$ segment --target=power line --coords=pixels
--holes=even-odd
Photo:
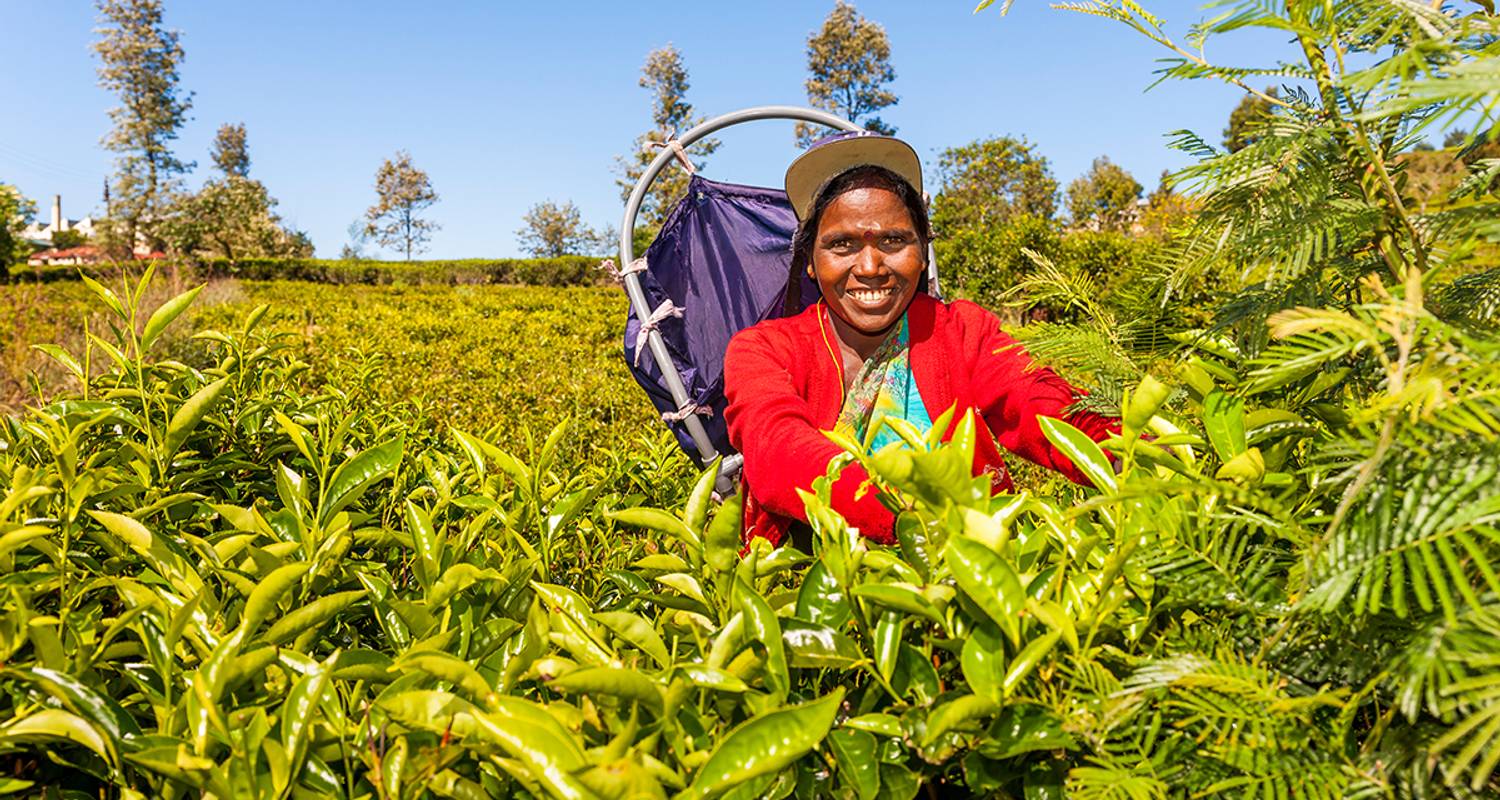
[[[0,141],[0,159],[13,162],[34,172],[49,176],[93,181],[101,177],[98,172],[84,169],[25,152]]]

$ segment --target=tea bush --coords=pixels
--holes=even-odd
[[[123,796],[574,797],[914,797],[922,786],[941,793],[1162,797],[1174,792],[1336,797],[1440,785],[1493,791],[1495,694],[1500,502],[1496,340],[1478,340],[1425,314],[1418,284],[1356,313],[1302,310],[1272,317],[1278,350],[1255,360],[1215,346],[1184,364],[1182,392],[1147,378],[1124,398],[1124,433],[1101,448],[1061,422],[1044,421],[1047,434],[1100,488],[1074,508],[1028,494],[996,496],[971,475],[974,420],[943,415],[931,431],[874,453],[843,441],[897,510],[899,549],[871,547],[828,508],[826,481],[805,497],[816,536],[813,556],[757,543],[741,555],[736,497],[714,509],[711,478],[663,480],[649,452],[575,471],[558,464],[563,425],[522,453],[456,428],[440,441],[413,434],[399,410],[332,386],[304,392],[298,355],[267,328],[268,307],[194,337],[206,350],[200,367],[152,354],[197,289],[150,312],[95,283],[121,334],[89,341],[112,368],[70,396],[0,426],[0,550],[7,591],[0,603],[0,745],[9,789],[85,798],[113,785]],[[1390,454],[1372,468],[1362,461],[1369,442]],[[53,354],[73,369],[82,354]]]
[[[398,410],[414,432],[440,437],[451,426],[490,435],[505,446],[522,446],[532,431],[547,431],[565,418],[573,421],[561,447],[564,464],[579,464],[595,445],[610,446],[661,430],[654,411],[634,383],[620,356],[619,328],[627,305],[618,290],[583,287],[554,289],[501,286],[332,286],[293,282],[212,281],[199,296],[183,326],[230,327],[258,304],[271,305],[260,328],[275,332],[307,367],[297,375],[300,386],[309,391],[336,385],[362,402]],[[0,339],[6,359],[0,366],[0,405],[18,409],[35,394],[24,375],[40,372],[44,398],[78,382],[32,345],[60,343],[81,351],[85,318],[97,333],[109,331],[109,315],[89,305],[90,291],[79,281],[0,287],[0,302],[12,303],[19,313],[0,317]],[[191,361],[204,349],[190,341],[176,341],[169,330],[164,355]],[[162,289],[174,283],[186,289],[181,273],[154,290],[154,303],[171,296]]]
[[[207,309],[196,324],[225,327],[256,304],[270,305],[263,327],[287,335],[285,342],[309,368],[303,378],[308,388],[333,387],[362,392],[362,401],[402,410],[411,427],[443,436],[450,426],[473,431],[507,443],[522,443],[532,431],[548,431],[564,420],[571,420],[569,435],[563,444],[565,463],[574,464],[594,445],[610,446],[662,428],[654,410],[629,375],[621,354],[621,328],[627,306],[622,293],[615,289],[577,288],[392,286],[386,287],[333,286],[281,281],[240,283],[244,301]]]

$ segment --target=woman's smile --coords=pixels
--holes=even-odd
[[[858,288],[845,290],[846,295],[852,298],[853,300],[871,310],[882,308],[895,296],[895,286],[876,289]]]

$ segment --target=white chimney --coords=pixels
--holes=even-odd
[[[63,219],[61,209],[61,195],[54,195],[51,219],[51,228],[53,232],[63,231]]]

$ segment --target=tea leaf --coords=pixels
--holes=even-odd
[[[779,771],[795,762],[823,740],[831,727],[845,693],[844,687],[836,687],[830,694],[816,700],[754,717],[729,732],[715,748],[707,760],[694,776],[692,783],[677,797],[681,799],[718,797],[740,783]]]
[[[183,403],[171,417],[162,446],[162,457],[169,459],[182,446],[221,396],[228,384],[228,379],[224,377],[201,388]]]
[[[104,738],[96,729],[83,719],[71,713],[57,709],[43,709],[0,727],[0,744],[16,746],[40,739],[58,739],[75,743],[84,746],[109,763],[114,763],[114,754]]]
[[[311,628],[324,624],[362,599],[366,594],[366,590],[361,589],[335,593],[320,598],[293,611],[273,624],[265,632],[262,639],[273,644],[279,644],[293,638]]]
[[[960,588],[1006,635],[1013,644],[1020,644],[1020,616],[1025,604],[1024,591],[1015,570],[985,545],[964,536],[951,535],[945,549],[944,555],[950,570]]]
[[[323,495],[323,508],[318,515],[319,522],[326,525],[332,516],[358,500],[374,483],[393,474],[401,461],[404,443],[401,436],[361,452],[343,463],[335,470]]]
[[[204,287],[199,285],[170,299],[159,307],[150,317],[144,327],[140,342],[141,352],[148,351],[166,328],[188,308]]]

